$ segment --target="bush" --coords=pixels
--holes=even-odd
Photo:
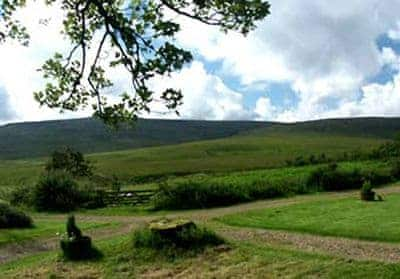
[[[332,163],[326,167],[322,167],[317,169],[310,174],[307,182],[308,187],[315,186],[320,190],[327,191],[336,191],[352,189],[360,188],[364,180],[362,175],[360,171],[356,169],[349,171],[339,170],[336,164]]]
[[[162,222],[173,225],[166,228],[161,228],[158,226],[154,226],[151,224],[146,228],[134,231],[133,244],[135,248],[149,248],[159,250],[165,250],[169,251],[172,249],[191,251],[200,250],[208,246],[216,246],[224,243],[224,240],[212,231],[205,228],[201,228],[197,226],[192,222],[184,220],[162,220]]]
[[[0,229],[3,228],[28,228],[33,226],[33,222],[31,218],[24,213],[13,208],[5,204],[0,203]]]
[[[257,180],[247,184],[240,184],[228,182],[219,182],[203,179],[193,180],[193,179],[164,183],[160,184],[157,194],[153,197],[153,201],[155,209],[179,209],[202,208],[207,208],[219,206],[226,206],[239,203],[247,202],[255,200],[288,196],[294,194],[300,194],[310,192],[306,187],[305,182],[298,178],[288,178],[284,180]]]
[[[64,257],[69,260],[79,260],[92,259],[101,256],[100,252],[92,246],[91,238],[87,236],[83,236],[80,229],[76,225],[74,215],[68,217],[66,228],[67,228],[67,237],[60,240],[60,244]]]
[[[82,199],[77,183],[74,181],[70,175],[64,172],[51,172],[41,177],[33,192],[33,205],[36,210],[41,211],[52,211],[67,212],[75,209],[79,206]]]

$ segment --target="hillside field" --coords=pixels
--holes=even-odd
[[[102,253],[100,258],[82,261],[68,261],[61,254],[59,238],[65,234],[65,222],[70,213],[53,211],[38,212],[28,206],[16,206],[33,218],[34,227],[21,229],[0,229],[0,278],[244,278],[396,278],[400,276],[400,220],[398,216],[400,196],[400,185],[393,173],[393,162],[389,160],[373,160],[363,156],[395,136],[396,124],[390,121],[392,130],[378,129],[382,123],[376,119],[362,126],[357,120],[316,122],[304,123],[296,125],[276,124],[265,127],[238,129],[233,125],[234,134],[212,132],[217,138],[190,141],[187,137],[181,144],[174,141],[159,146],[118,150],[106,147],[92,148],[93,153],[106,148],[107,152],[84,154],[95,166],[96,177],[118,177],[122,183],[122,190],[155,189],[157,193],[149,204],[137,206],[118,204],[100,208],[76,208],[73,212],[84,235],[90,235],[94,246]],[[202,249],[185,249],[174,246],[168,248],[140,247],[133,245],[137,239],[136,231],[142,231],[148,222],[165,218],[189,220],[217,234],[225,243],[215,246],[209,245]],[[47,147],[29,156],[16,160],[0,160],[0,197],[6,204],[12,190],[19,186],[34,187],[48,157],[35,155],[46,153]],[[310,183],[310,176],[318,171],[342,183],[351,180],[351,185],[333,190]],[[360,187],[373,178],[377,182],[373,189],[385,199],[380,202],[360,202]],[[174,202],[171,207],[162,204],[162,192]],[[305,159],[305,165],[292,165],[296,158]],[[311,157],[328,159],[322,162],[310,162]],[[24,150],[14,146],[14,150],[26,155]],[[83,184],[88,181],[83,179],[77,181]],[[356,176],[363,179],[350,180]]]
[[[387,140],[383,139],[348,136],[331,135],[316,133],[275,133],[238,136],[215,140],[174,145],[95,154],[88,155],[89,160],[93,162],[96,168],[96,173],[103,176],[110,176],[115,175],[127,183],[144,182],[163,177],[201,173],[216,173],[281,167],[285,165],[286,160],[292,160],[299,156],[308,157],[312,155],[318,156],[324,154],[333,160],[342,158],[345,152],[349,155],[353,152],[366,152],[371,150]],[[38,175],[42,172],[46,158],[15,160],[0,161],[0,187],[12,187],[23,184],[34,183]]]

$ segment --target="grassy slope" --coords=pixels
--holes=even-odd
[[[316,132],[328,135],[332,134],[363,137],[392,138],[400,129],[400,122],[398,118],[360,118],[355,119],[323,120],[292,124],[285,124],[266,122],[232,121],[190,121],[168,120],[139,120],[136,124],[116,131],[106,127],[99,121],[91,119],[82,119],[12,124],[0,127],[0,160],[30,158],[48,156],[54,149],[67,145],[74,147],[84,153],[94,153],[145,147],[176,144],[203,140],[223,138],[241,134],[245,134],[262,131],[263,134],[273,132],[284,133],[291,132],[297,134]]]
[[[31,123],[24,123],[12,124],[0,127],[0,159],[29,158],[47,156],[55,149],[67,145],[86,153],[102,152],[171,144],[227,137],[252,129],[267,127],[270,123],[259,122],[231,121],[233,122],[215,121],[211,122],[205,121],[152,120],[140,120],[133,126],[122,127],[118,130],[111,129],[99,121],[91,119],[77,119],[73,120],[50,121]]]
[[[233,215],[226,216],[220,219],[226,224],[238,226],[303,232],[315,234],[346,237],[377,241],[400,242],[400,217],[398,213],[400,210],[400,195],[396,194],[392,194],[386,198],[385,202],[363,202],[355,198],[350,198],[332,201],[319,201],[271,209],[259,210]]]
[[[225,172],[267,168],[284,166],[286,159],[292,159],[299,155],[307,156],[311,154],[317,155],[323,153],[332,157],[340,156],[345,152],[351,152],[355,150],[369,150],[383,142],[381,139],[324,135],[313,133],[294,134],[274,133],[267,136],[254,135],[238,136],[224,139],[189,143],[177,145],[95,154],[88,156],[96,165],[98,173],[109,176],[116,175],[125,180],[130,180],[135,177],[150,176],[161,176],[177,174],[186,174],[204,172]],[[16,185],[33,183],[43,168],[44,160],[36,159],[34,160],[0,161],[0,188],[6,186],[12,187]]]

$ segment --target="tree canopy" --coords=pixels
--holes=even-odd
[[[42,65],[41,71],[47,82],[43,90],[34,93],[37,101],[42,105],[62,110],[76,110],[91,106],[95,115],[110,124],[116,124],[121,121],[136,119],[139,113],[150,110],[150,103],[156,100],[162,102],[168,109],[178,113],[177,107],[182,103],[182,92],[175,88],[168,88],[161,92],[155,92],[149,85],[149,81],[159,76],[169,75],[178,70],[193,59],[192,54],[178,45],[173,39],[181,28],[176,16],[187,18],[218,27],[225,32],[230,30],[237,31],[245,35],[256,27],[256,22],[265,18],[270,13],[270,4],[262,0],[88,0],[42,0],[48,5],[57,5],[64,11],[63,32],[71,43],[71,49],[66,53],[57,52]],[[15,18],[15,11],[26,5],[29,0],[2,0],[0,4],[0,42],[9,39],[15,39],[25,45],[29,45],[29,35],[26,28]],[[122,66],[129,75],[132,91],[122,92],[117,102],[110,102],[102,92],[114,85],[108,70]]]

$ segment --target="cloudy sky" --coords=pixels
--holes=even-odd
[[[224,34],[213,28],[188,20],[182,20],[183,29],[177,38],[178,43],[192,50],[195,55],[195,61],[170,78],[156,81],[153,86],[157,88],[172,86],[183,89],[184,95],[184,105],[180,108],[181,118],[189,119],[232,120],[274,120],[287,122],[337,117],[374,116],[400,116],[400,0],[301,0],[271,0],[272,14],[264,21],[259,23],[259,28],[246,37],[234,33]],[[67,46],[58,32],[61,16],[60,11],[35,4],[20,12],[19,16],[31,32],[32,40],[28,49],[11,42],[0,45],[0,123],[78,117],[90,115],[89,111],[63,114],[37,106],[31,93],[44,85],[40,75],[36,70],[54,50],[64,50]],[[40,18],[50,19],[48,26],[39,23]],[[172,115],[161,115],[154,113],[148,117],[175,117]]]

